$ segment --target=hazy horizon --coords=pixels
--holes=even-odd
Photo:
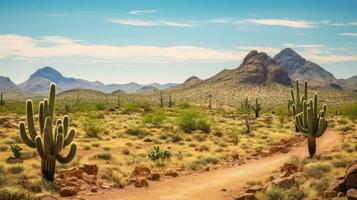
[[[52,2],[40,0],[18,2],[1,0],[0,13],[0,75],[9,77],[17,84],[24,81],[39,68],[50,66],[61,72],[64,76],[85,79],[91,81],[100,81],[107,84],[135,82],[145,84],[154,83],[181,83],[192,75],[204,79],[214,75],[225,68],[237,68],[246,54],[252,50],[264,51],[272,57],[282,49],[290,47],[307,59],[319,65],[331,73],[337,78],[348,78],[357,74],[357,1],[353,0],[333,1],[277,1],[273,3],[257,1],[140,1],[91,1],[84,4],[78,1],[68,1]]]

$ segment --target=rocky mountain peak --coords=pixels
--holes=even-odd
[[[29,80],[31,80],[35,79],[39,77],[43,78],[55,83],[58,83],[64,80],[65,78],[62,74],[53,68],[48,66],[44,67],[39,69],[34,73],[30,76]]]

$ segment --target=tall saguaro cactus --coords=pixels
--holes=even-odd
[[[258,98],[256,98],[255,106],[252,106],[252,108],[255,113],[256,118],[260,117],[259,116],[259,114],[261,110],[261,104],[258,100]]]
[[[4,106],[5,105],[5,101],[3,97],[3,92],[1,92],[0,95],[0,106]]]
[[[170,93],[169,98],[168,107],[171,109],[174,105],[174,103],[172,99],[172,95]]]
[[[75,143],[72,143],[75,135],[75,129],[69,129],[69,116],[64,116],[63,120],[58,118],[53,132],[53,122],[55,98],[55,92],[56,88],[55,84],[51,84],[50,89],[50,97],[40,102],[39,107],[39,131],[37,132],[34,125],[33,108],[32,100],[27,100],[26,104],[27,114],[27,125],[28,133],[27,135],[25,124],[24,122],[20,122],[19,129],[20,127],[20,135],[24,143],[31,148],[36,148],[41,160],[41,170],[43,178],[53,182],[54,178],[56,160],[63,164],[70,162],[75,156],[77,147]],[[61,150],[70,145],[71,146],[67,156],[60,155]]]
[[[163,108],[164,104],[164,100],[163,93],[164,92],[160,91],[160,98],[159,99],[160,103],[160,107]]]
[[[213,95],[211,94],[209,94],[208,97],[209,103],[208,107],[211,111],[212,107],[212,99]]]
[[[288,108],[290,104],[291,108],[294,104],[295,105],[295,109],[292,110],[293,117],[302,112],[303,112],[303,102],[307,100],[308,96],[307,89],[307,81],[304,82],[304,95],[300,98],[299,82],[297,80],[296,82],[296,97],[293,90],[291,90],[291,94],[292,100],[291,98],[288,102]],[[299,130],[296,126],[296,132],[300,131]]]

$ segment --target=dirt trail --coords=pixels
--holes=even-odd
[[[252,161],[246,164],[234,167],[214,170],[195,175],[182,176],[182,177],[166,179],[158,182],[150,182],[150,186],[147,188],[137,188],[130,186],[124,189],[115,189],[91,196],[82,196],[87,200],[173,200],[219,200],[232,199],[232,193],[237,193],[245,184],[248,180],[258,180],[269,176],[271,172],[277,169],[285,163],[293,155],[304,157],[308,156],[306,142],[288,153],[276,155]],[[317,153],[321,153],[325,151],[330,151],[336,148],[338,148],[341,142],[341,137],[336,130],[330,130],[317,140]],[[222,189],[226,189],[227,191],[223,193]]]

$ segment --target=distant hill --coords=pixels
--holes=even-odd
[[[343,87],[344,88],[348,90],[350,90],[357,91],[357,75],[356,75],[354,76],[353,76],[347,79],[340,79],[340,82]]]
[[[139,93],[143,93],[154,92],[159,91],[159,89],[155,87],[150,85],[151,86],[144,86],[135,92]]]
[[[39,69],[29,77],[29,79],[22,83],[18,85],[19,88],[25,91],[36,94],[46,94],[48,91],[48,87],[49,83],[53,82],[57,84],[57,91],[60,92],[68,90],[77,89],[86,89],[95,90],[107,93],[110,93],[119,89],[125,91],[123,92],[131,93],[135,92],[141,88],[147,85],[144,85],[133,82],[126,84],[105,84],[101,82],[97,81],[92,82],[82,79],[73,78],[69,78],[64,76],[59,72],[53,68],[48,66],[43,68]],[[166,89],[174,86],[177,84],[171,83],[161,85],[157,83],[153,83],[154,87],[161,89]]]
[[[274,56],[274,60],[285,69],[288,73],[291,79],[295,81],[297,80],[301,81],[306,80],[308,81],[310,87],[315,88],[323,88],[342,89],[341,85],[340,85],[338,80],[329,72],[324,69],[318,65],[301,57],[300,55],[290,48],[286,48]]]
[[[195,76],[192,76],[189,78],[181,84],[176,87],[179,88],[185,89],[190,88],[196,86],[201,83],[203,82],[203,80]]]
[[[0,76],[0,91],[5,90],[13,89],[17,88],[16,84],[12,82],[10,78],[2,76]]]

